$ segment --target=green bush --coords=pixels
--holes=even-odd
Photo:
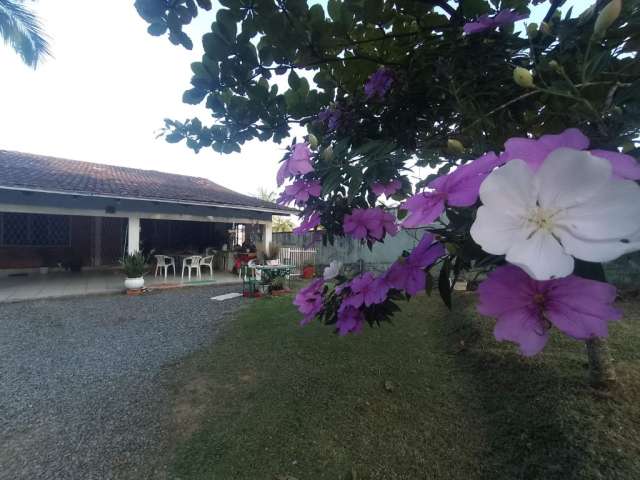
[[[120,261],[127,278],[137,278],[143,276],[146,272],[146,267],[147,259],[141,252],[137,252],[133,254],[128,254],[123,257]]]

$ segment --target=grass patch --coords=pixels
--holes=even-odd
[[[334,479],[349,478],[368,479],[640,479],[640,323],[638,301],[625,303],[626,321],[613,328],[612,345],[621,378],[621,389],[606,397],[591,390],[586,384],[584,344],[555,337],[543,355],[530,360],[519,357],[512,346],[497,344],[490,335],[490,323],[475,316],[470,295],[461,295],[454,311],[450,313],[434,298],[419,297],[406,304],[393,324],[365,331],[364,335],[339,338],[318,323],[300,329],[290,297],[257,300],[241,312],[214,346],[191,357],[180,369],[175,387],[177,438],[173,471],[180,479]]]

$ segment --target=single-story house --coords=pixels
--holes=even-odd
[[[74,263],[95,268],[116,265],[123,254],[139,251],[160,253],[174,251],[204,251],[208,248],[226,250],[246,242],[255,244],[259,249],[267,249],[272,239],[272,215],[289,215],[293,210],[233,191],[202,178],[78,161],[4,150],[0,150],[0,271],[5,274]]]

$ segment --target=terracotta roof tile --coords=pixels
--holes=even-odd
[[[102,195],[135,199],[139,198],[223,205],[262,208],[278,211],[287,212],[291,210],[256,198],[238,193],[203,178],[186,176],[149,170],[144,170],[37,155],[12,151],[0,150],[0,188],[5,187],[37,189],[89,195]]]

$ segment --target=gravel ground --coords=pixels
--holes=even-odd
[[[242,298],[213,303],[211,296],[238,290],[238,286],[210,288],[190,288],[152,293],[142,297],[102,296],[37,301],[0,305],[0,479],[74,479],[167,479],[164,460],[170,439],[171,404],[167,387],[171,383],[173,366],[186,356],[212,341],[217,331],[244,302]]]

